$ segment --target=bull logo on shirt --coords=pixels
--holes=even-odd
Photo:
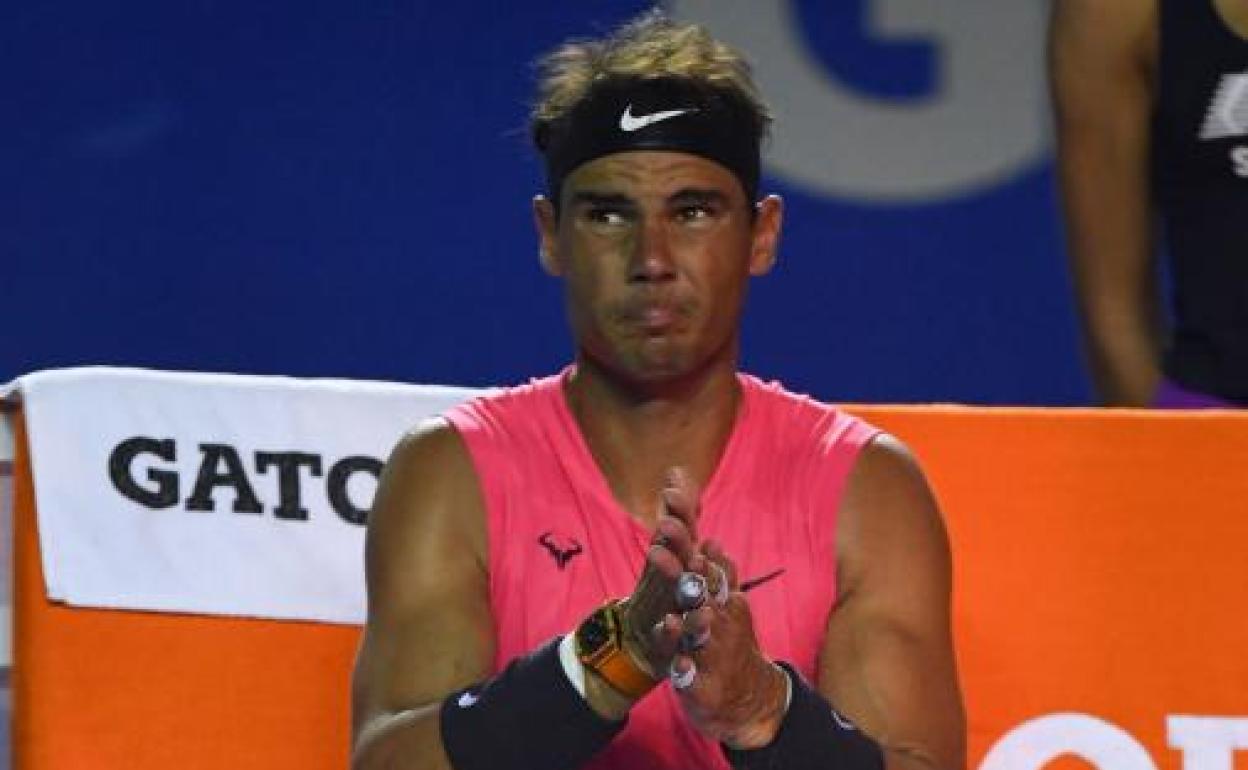
[[[574,538],[566,538],[567,543],[560,542],[563,538],[557,538],[552,531],[546,531],[538,538],[538,542],[552,555],[559,570],[563,571],[572,558],[584,552],[583,546]]]

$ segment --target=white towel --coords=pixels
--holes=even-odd
[[[182,373],[93,367],[42,372],[22,377],[0,391],[22,401],[30,446],[42,558],[50,598],[77,606],[361,623],[365,607],[362,557],[364,528],[358,517],[370,507],[378,468],[402,433],[423,419],[482,391],[463,388],[357,381]]]

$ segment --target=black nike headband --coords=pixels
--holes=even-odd
[[[702,156],[725,167],[738,178],[749,202],[756,198],[759,176],[763,122],[743,96],[734,91],[684,78],[663,77],[659,78],[613,78],[594,85],[588,95],[561,118],[534,126],[534,143],[545,156],[549,193],[557,205],[563,179],[580,165],[608,154],[636,150],[670,150]]]

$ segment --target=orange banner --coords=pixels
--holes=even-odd
[[[1248,573],[1248,415],[1095,411],[865,408],[856,411],[902,437],[919,453],[945,510],[955,554],[955,628],[969,719],[971,766],[983,770],[1034,770],[1066,754],[1103,770],[1227,770],[1247,767],[1248,727]]]
[[[946,514],[956,556],[955,628],[969,717],[970,766],[986,770],[1092,767],[1108,770],[1244,770],[1248,763],[1248,616],[1241,610],[1248,590],[1248,415],[991,409],[861,407],[853,410],[903,438],[920,454]],[[29,464],[24,433],[18,422],[15,473],[15,768],[343,768],[348,760],[348,676],[358,631],[332,625],[74,609],[47,602],[40,572]]]

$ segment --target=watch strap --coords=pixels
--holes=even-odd
[[[616,600],[599,607],[577,630],[577,656],[584,667],[594,672],[616,691],[634,700],[641,698],[658,683],[623,645],[626,630],[621,603]],[[603,624],[607,638],[593,649],[586,649],[583,632],[589,623]]]

